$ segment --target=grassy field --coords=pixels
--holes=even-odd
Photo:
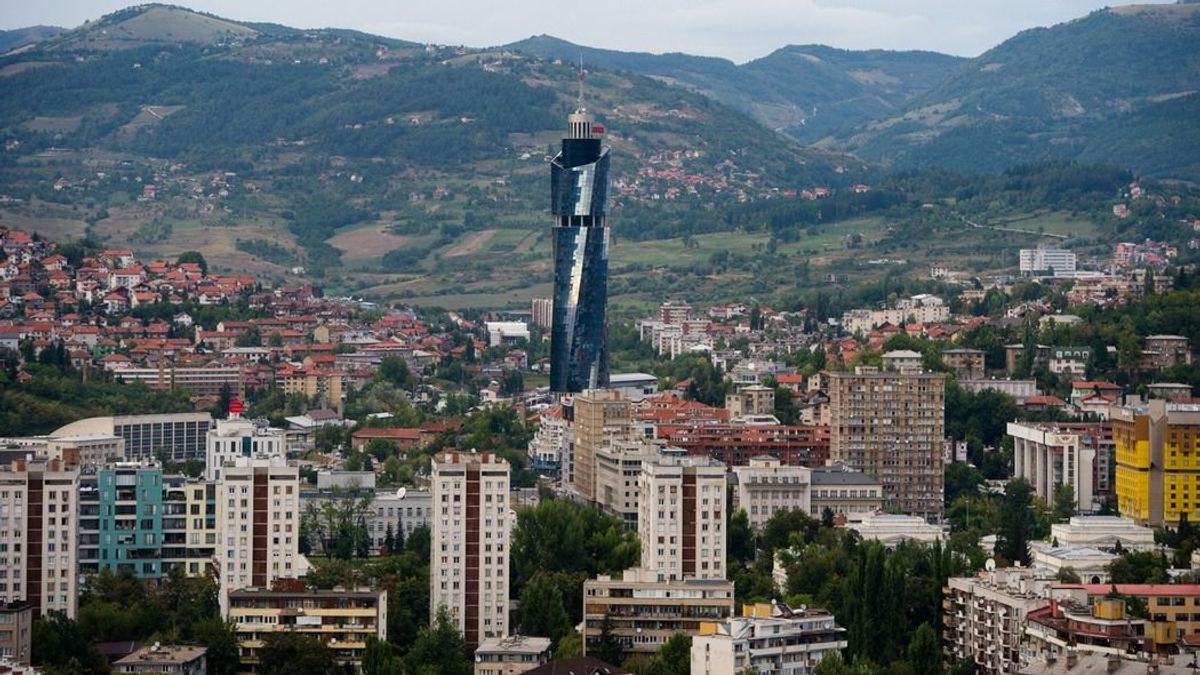
[[[390,231],[394,222],[374,221],[359,224],[339,230],[336,236],[328,240],[329,244],[342,251],[342,261],[349,263],[380,259],[386,252],[412,243],[414,237],[394,234]]]

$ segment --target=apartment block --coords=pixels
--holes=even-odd
[[[487,638],[475,651],[474,675],[519,675],[548,663],[551,657],[550,640],[544,637],[532,637],[516,635],[502,638]]]
[[[1033,249],[1019,249],[1019,268],[1022,276],[1039,276],[1068,277],[1072,276],[1076,270],[1077,260],[1076,254],[1068,250],[1045,247],[1041,247]]]
[[[613,390],[586,390],[573,399],[574,429],[575,434],[573,460],[573,487],[580,497],[589,502],[596,502],[596,452],[618,440],[628,440],[631,428],[631,402]]]
[[[699,578],[706,579],[725,579],[726,533],[725,529],[726,489],[725,469],[723,465],[708,458],[692,457],[662,457],[656,462],[643,465],[639,485],[638,533],[641,544],[641,562],[643,568],[659,572],[669,579]]]
[[[229,592],[241,589],[261,589],[271,587],[276,580],[299,578],[307,572],[308,562],[299,554],[300,517],[299,474],[297,466],[289,466],[283,458],[255,459],[243,457],[225,465],[215,491],[218,533],[218,545],[215,562],[218,568],[224,609]]]
[[[773,515],[779,512],[799,510],[807,514],[812,513],[811,498],[811,480],[812,470],[802,466],[785,466],[776,458],[765,456],[751,459],[748,466],[732,468],[736,479],[736,487],[734,491],[735,503],[734,508],[746,511],[751,528],[762,530]]]
[[[599,639],[605,616],[609,617],[613,634],[627,655],[656,653],[668,639],[680,631],[693,636],[700,634],[702,625],[728,618],[734,613],[734,584],[722,579],[696,579],[672,580],[653,570],[632,568],[624,571],[620,580],[604,574],[584,584],[583,650],[585,656],[594,649]]]
[[[1167,631],[1167,636],[1156,639],[1159,644],[1170,644],[1188,635],[1200,632],[1200,584],[1056,584],[1055,595],[1061,598],[1071,597],[1078,602],[1093,605],[1109,599],[1114,587],[1119,595],[1138,599],[1144,604],[1156,631]]]
[[[740,387],[737,391],[726,396],[725,405],[732,419],[741,419],[759,416],[773,415],[775,406],[775,389],[755,384]]]
[[[356,589],[309,590],[298,584],[284,584],[275,589],[260,588],[237,590],[230,593],[227,618],[235,623],[243,671],[259,672],[259,652],[266,636],[273,633],[288,632],[311,636],[326,644],[331,649],[338,665],[360,668],[368,637],[386,641],[388,620],[387,607],[387,591],[379,589],[364,590]]]
[[[431,541],[431,617],[436,617],[440,607],[446,607],[469,647],[476,647],[488,638],[508,636],[510,535],[512,526],[509,513],[510,467],[506,461],[489,453],[465,453],[446,451],[436,454],[432,461],[431,486],[433,511]]]
[[[964,662],[974,662],[977,675],[1011,675],[1022,667],[1022,649],[1027,617],[1031,612],[1050,606],[1050,580],[1037,578],[1030,568],[1005,568],[981,573],[978,577],[949,579],[947,587],[943,589],[945,655],[948,666]]]
[[[215,426],[206,434],[205,469],[205,479],[212,481],[220,481],[225,464],[239,458],[257,458],[284,457],[286,452],[283,432],[243,418],[237,413],[232,413],[229,419],[217,420]]]
[[[142,647],[113,663],[115,673],[138,673],[158,675],[207,675],[207,649],[203,647],[176,645],[162,645],[155,643],[151,645]]]
[[[942,362],[955,373],[956,379],[971,379],[982,378],[985,373],[985,351],[974,349],[956,348],[958,349],[949,349],[942,352]]]
[[[691,455],[713,457],[730,468],[748,465],[752,458],[767,455],[773,456],[784,464],[814,467],[823,466],[830,457],[830,427],[818,425],[758,425],[701,423],[685,425],[659,424],[655,434],[670,445],[684,449]]]
[[[618,441],[596,452],[596,503],[598,507],[621,518],[627,530],[637,530],[640,496],[640,481],[644,465],[657,461],[660,456],[661,447],[651,442]]]
[[[846,629],[838,625],[830,611],[816,608],[792,608],[783,603],[744,605],[742,616],[719,622],[703,624],[699,635],[693,637],[691,652],[691,675],[725,675],[731,673],[756,673],[760,675],[810,675],[826,656],[839,652],[848,646]]]
[[[23,601],[31,606],[35,619],[53,611],[61,611],[74,618],[77,606],[77,552],[76,541],[80,471],[55,460],[33,459],[14,462],[7,470],[0,471],[0,602],[9,603]]]
[[[1116,491],[1120,512],[1143,526],[1175,525],[1185,512],[1191,521],[1200,518],[1200,405],[1153,400],[1144,405],[1114,407],[1110,410],[1116,461]]]
[[[34,618],[32,606],[23,601],[14,601],[0,604],[0,659],[6,659],[21,666],[27,666],[31,663],[32,649],[32,634]]]
[[[944,374],[882,372],[875,368],[860,366],[852,373],[831,373],[829,380],[831,419],[830,454],[833,460],[871,476],[882,484],[887,505],[907,514],[938,517],[943,511]]]

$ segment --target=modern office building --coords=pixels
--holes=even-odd
[[[734,583],[723,579],[695,579],[671,580],[653,570],[632,568],[624,571],[618,580],[604,574],[584,583],[583,649],[585,655],[594,650],[600,638],[605,616],[609,617],[613,633],[626,655],[656,653],[675,633],[682,632],[694,636],[700,634],[703,623],[723,620],[734,614]]]
[[[502,638],[487,638],[475,651],[474,675],[519,675],[547,663],[551,657],[551,642],[549,638],[516,635]]]
[[[799,466],[785,466],[779,460],[769,456],[751,458],[748,466],[732,468],[736,479],[736,486],[734,492],[735,508],[746,511],[751,527],[760,532],[773,515],[782,511],[798,510],[811,514],[811,469]]]
[[[228,593],[241,589],[269,589],[276,580],[301,578],[308,570],[308,563],[299,552],[300,518],[299,472],[297,466],[291,466],[281,457],[262,459],[239,457],[224,466],[215,490],[218,534],[218,545],[214,562],[218,567],[223,609],[227,606]]]
[[[260,459],[285,456],[286,451],[283,432],[243,418],[235,412],[228,419],[218,420],[206,436],[205,467],[205,479],[219,482],[225,465],[238,458],[251,458]]]
[[[939,517],[943,510],[944,422],[944,398],[945,376],[940,373],[906,372],[884,372],[872,367],[860,366],[852,373],[832,373],[829,378],[831,417],[830,455],[833,460],[871,476],[883,485],[887,506],[907,514]]]
[[[287,632],[310,636],[326,644],[340,666],[353,666],[356,672],[360,667],[369,636],[385,642],[387,638],[387,591],[380,589],[355,589],[309,590],[299,584],[294,588],[265,589],[261,588],[238,590],[230,593],[226,618],[235,623],[243,672],[259,672],[260,654],[266,636],[275,633]]]
[[[442,606],[448,610],[457,628],[462,631],[467,645],[474,648],[488,638],[508,636],[510,535],[512,522],[509,506],[510,467],[506,461],[489,453],[468,453],[445,451],[433,456],[431,476],[432,508],[430,614],[434,618]]]
[[[1041,247],[1033,249],[1019,249],[1019,268],[1022,276],[1038,276],[1069,277],[1075,274],[1077,263],[1077,255],[1069,250],[1045,247]]]
[[[573,486],[581,498],[589,502],[596,502],[596,453],[615,442],[629,439],[631,427],[631,402],[613,390],[588,390],[573,398],[574,427]]]
[[[213,422],[211,415],[206,413],[178,413],[87,418],[70,423],[51,433],[50,439],[75,437],[116,436],[124,439],[124,459],[130,461],[153,460],[158,449],[164,449],[170,460],[181,461],[192,458],[203,459],[205,455],[205,438]]]
[[[726,503],[725,466],[708,458],[663,456],[654,462],[643,464],[639,485],[638,533],[641,544],[641,567],[660,573],[668,579],[724,579],[726,575],[725,560],[727,533],[725,529]]]
[[[823,609],[802,607],[794,609],[783,603],[744,605],[742,616],[702,625],[700,633],[692,639],[690,672],[694,675],[725,675],[731,673],[755,673],[761,675],[810,675],[826,656],[839,652],[848,646],[846,629],[838,625],[832,613]]]
[[[9,468],[0,471],[0,602],[8,603],[24,601],[31,606],[35,619],[53,611],[61,611],[74,618],[77,606],[78,556],[76,544],[80,471],[57,460],[33,459],[14,462]]]
[[[1114,407],[1110,410],[1116,461],[1116,478],[1115,487],[1120,512],[1140,524],[1149,526],[1176,525],[1184,512],[1193,521],[1200,519],[1200,405],[1151,400],[1144,405]]]
[[[551,392],[575,393],[608,385],[608,371],[605,323],[607,297],[609,236],[607,227],[609,167],[609,149],[601,144],[604,129],[584,107],[581,90],[579,106],[569,117],[569,130],[559,153],[551,162],[551,211],[554,218],[553,237],[554,272],[551,341]]]

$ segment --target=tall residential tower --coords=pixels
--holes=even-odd
[[[605,319],[607,295],[609,238],[606,224],[610,150],[600,142],[604,129],[583,106],[581,85],[579,108],[569,116],[569,133],[562,141],[561,151],[551,163],[551,210],[556,222],[553,227],[554,275],[551,357],[551,392],[574,393],[603,387],[608,383]]]

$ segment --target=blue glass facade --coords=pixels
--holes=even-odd
[[[551,391],[558,393],[574,393],[607,385],[608,370],[605,324],[607,296],[609,238],[606,221],[610,158],[608,150],[595,135],[603,132],[580,110],[571,116],[569,137],[562,140],[562,150],[551,163],[551,210],[555,220],[553,232],[554,278],[551,341]]]

